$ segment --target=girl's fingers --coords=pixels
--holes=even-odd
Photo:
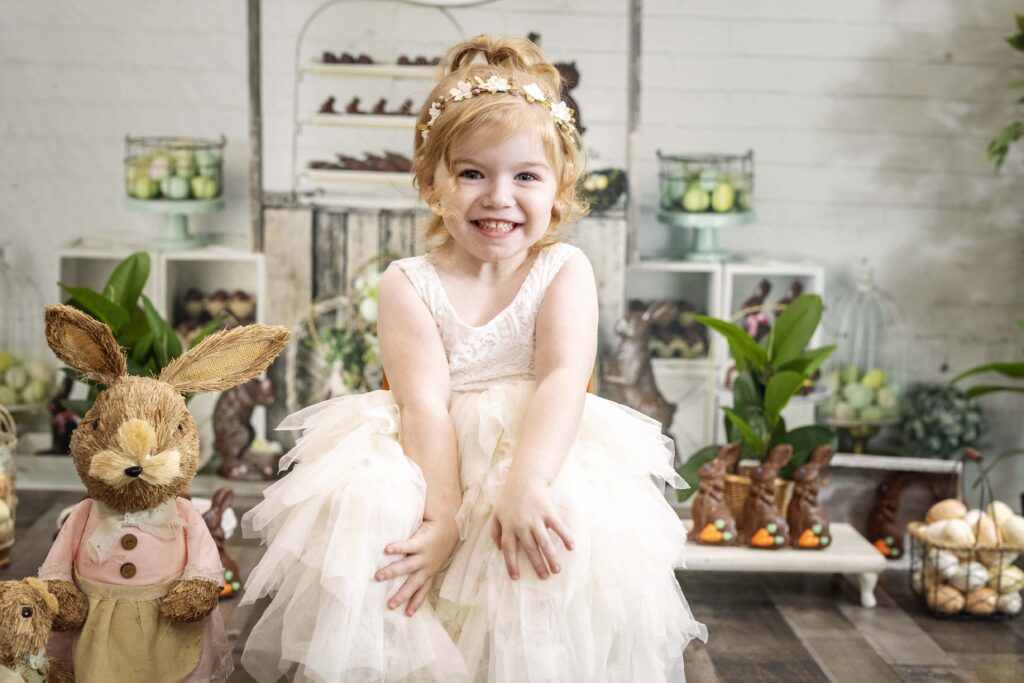
[[[566,549],[570,551],[574,549],[574,543],[568,529],[562,521],[557,515],[550,515],[545,520],[546,526],[556,533],[556,534],[562,541]]]
[[[511,534],[503,534],[500,545],[505,560],[506,568],[510,577],[515,580],[519,578],[519,572],[517,556],[517,542],[515,536]]]
[[[427,598],[429,594],[432,585],[433,579],[428,579],[413,595],[406,610],[406,615],[410,617],[413,616]]]
[[[423,562],[421,555],[414,555],[405,557],[389,564],[382,568],[377,570],[374,576],[375,580],[380,581],[384,581],[393,578],[397,576],[410,574],[422,568]]]
[[[555,546],[545,527],[535,530],[534,535],[539,549],[552,573],[560,573],[560,568],[557,559]]]
[[[419,572],[416,572],[411,575],[395,595],[388,601],[387,605],[389,609],[396,609],[407,602],[422,585],[423,580]]]
[[[548,567],[544,558],[535,541],[532,533],[527,531],[520,540],[522,546],[537,576],[541,579],[546,579],[549,575]]]
[[[501,525],[497,517],[494,517],[491,524],[490,535],[495,544],[495,546],[500,548],[501,544]]]

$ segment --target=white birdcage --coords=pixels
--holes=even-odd
[[[43,331],[43,303],[39,292],[25,273],[18,270],[14,265],[9,245],[0,242],[0,405],[5,405],[12,409],[28,405],[35,405],[49,398],[53,380],[52,363],[46,350]]]
[[[831,426],[847,431],[854,441],[853,451],[861,452],[865,440],[884,426],[897,424],[902,418],[902,406],[905,387],[905,328],[903,315],[893,298],[875,283],[872,269],[864,263],[854,288],[839,297],[825,312],[824,327],[829,342],[838,345],[823,376],[823,383],[833,391],[833,396],[820,407],[820,416]]]

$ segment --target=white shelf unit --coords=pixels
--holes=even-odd
[[[157,310],[173,327],[177,323],[184,294],[192,287],[209,294],[218,289],[225,289],[229,294],[239,289],[248,293],[256,300],[255,322],[263,322],[263,303],[266,299],[265,256],[260,253],[217,247],[207,247],[188,251],[150,251],[151,270],[143,291]],[[59,282],[67,285],[88,287],[100,292],[118,263],[135,250],[129,249],[104,249],[72,246],[58,251]],[[212,413],[219,393],[197,394],[189,401],[189,408],[199,427],[201,448],[201,464],[205,464],[212,455],[213,434]],[[266,409],[258,406],[253,412],[253,424],[258,439],[266,436]],[[58,301],[65,301],[69,296],[58,288],[54,294]],[[84,387],[79,385],[72,397],[84,397]]]
[[[414,111],[419,111],[441,69],[436,65],[402,65],[395,63],[327,63],[309,56],[320,52],[307,49],[308,32],[327,9],[344,4],[345,0],[328,0],[309,14],[296,39],[294,63],[293,124],[291,165],[292,193],[315,205],[327,203],[334,207],[365,208],[367,202],[412,205],[417,201],[417,194],[411,183],[411,174],[309,169],[307,164],[315,158],[332,160],[339,150],[358,159],[364,151],[379,153],[390,150],[412,157],[412,144],[416,121],[415,116],[359,114],[304,114],[314,109],[316,103],[331,94],[326,85],[357,81],[359,90],[336,98],[336,108],[342,109],[353,94],[359,97],[362,109],[369,109],[377,98],[385,97],[393,109],[406,99],[413,99]],[[438,34],[438,52],[467,34],[452,13],[458,7],[484,4],[493,0],[461,0],[457,2],[440,2],[433,0],[395,0],[407,4],[436,8],[438,21],[430,30]],[[355,130],[355,135],[339,135],[339,130]],[[353,148],[352,143],[370,147]]]
[[[823,267],[814,263],[759,260],[716,263],[705,263],[676,260],[640,260],[629,266],[625,298],[652,301],[669,298],[686,300],[716,318],[731,319],[750,295],[755,284],[765,277],[772,285],[768,303],[777,301],[795,279],[803,285],[804,293],[824,295],[825,280]],[[656,382],[666,399],[678,405],[671,430],[677,442],[679,452],[684,458],[707,444],[718,442],[724,432],[719,386],[731,364],[727,344],[718,333],[708,332],[710,357],[696,359],[653,359]],[[814,423],[814,402],[797,398],[784,413],[788,424],[794,426]],[[820,327],[811,345],[816,346],[821,343]]]

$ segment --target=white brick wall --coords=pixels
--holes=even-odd
[[[873,259],[882,284],[903,303],[917,344],[912,373],[939,380],[943,361],[955,368],[1020,354],[1021,272],[1024,261],[1024,169],[1019,148],[996,177],[982,157],[986,143],[1013,115],[1010,81],[1021,77],[1021,58],[1003,43],[1020,3],[1012,0],[644,0],[641,246],[650,254],[666,248],[668,232],[654,220],[655,151],[756,151],[758,224],[723,235],[726,246],[740,252],[818,258],[829,272],[828,291],[838,293],[852,282],[852,267],[863,255]],[[0,0],[0,232],[47,295],[57,276],[51,248],[81,235],[112,233],[143,240],[156,229],[155,218],[120,209],[124,134],[227,135],[227,211],[195,221],[196,230],[244,236],[248,233],[247,175],[246,5],[244,0],[89,0]],[[588,128],[587,144],[594,165],[623,165],[625,158],[627,0],[501,0],[481,7],[451,10],[467,33],[540,31],[544,48],[554,60],[577,60],[582,76],[577,94]],[[402,53],[438,55],[458,35],[436,11],[377,0],[361,0],[328,9],[309,33],[303,60],[324,49],[364,52],[384,60]],[[321,0],[263,0],[264,179],[269,190],[288,188],[292,117],[293,59],[297,31]],[[987,401],[999,446],[1024,445],[1019,418],[1024,400],[1001,397]],[[362,85],[320,80],[303,87],[306,110],[333,93],[343,104]],[[1024,477],[1023,459],[1010,467],[1017,479],[1003,493],[1020,491]],[[363,141],[337,138],[337,147],[361,153]]]

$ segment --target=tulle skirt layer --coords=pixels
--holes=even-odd
[[[691,639],[708,637],[703,625],[695,621],[672,573],[684,564],[684,530],[662,493],[664,484],[683,485],[671,466],[671,446],[654,421],[618,404],[588,394],[578,436],[552,489],[576,547],[569,553],[554,536],[562,571],[541,582],[521,552],[519,580],[509,580],[502,555],[489,536],[494,505],[506,479],[534,385],[527,381],[503,383],[481,391],[453,393],[451,411],[458,439],[464,500],[457,518],[462,539],[430,602],[410,618],[385,608],[386,599],[397,591],[405,577],[381,583],[372,580],[376,570],[396,559],[382,555],[385,544],[412,535],[422,518],[426,487],[419,467],[404,455],[398,439],[401,418],[389,391],[330,400],[290,416],[281,427],[306,431],[281,465],[297,464],[292,472],[265,490],[265,500],[243,518],[243,533],[266,540],[266,554],[248,579],[243,601],[274,595],[247,642],[242,664],[260,681],[275,681],[283,672],[303,681],[472,681],[476,682],[683,681],[683,650]]]

